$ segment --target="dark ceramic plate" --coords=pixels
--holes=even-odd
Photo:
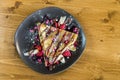
[[[35,12],[27,17],[20,25],[17,30],[15,36],[15,42],[16,48],[19,54],[22,59],[29,67],[38,72],[45,74],[50,74],[57,73],[63,71],[72,65],[81,55],[85,47],[85,43],[86,43],[84,34],[82,29],[80,25],[76,19],[71,15],[67,12],[62,9],[55,7],[46,7],[48,8],[44,8]],[[51,18],[53,18],[57,16],[59,17],[61,16],[65,16],[69,17],[71,16],[73,20],[72,23],[76,24],[77,27],[80,28],[79,35],[78,33],[79,38],[78,36],[79,45],[76,51],[74,53],[76,54],[72,55],[72,56],[66,63],[57,67],[51,71],[48,70],[44,65],[45,64],[37,64],[29,59],[29,58],[23,55],[24,52],[28,50],[30,50],[30,46],[32,46],[32,43],[30,39],[31,39],[30,36],[29,28],[32,27],[34,27],[35,23],[42,20],[42,19],[45,14],[46,14]]]

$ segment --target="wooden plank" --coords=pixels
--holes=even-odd
[[[43,0],[0,0],[0,52],[0,80],[52,80],[119,80],[120,78],[120,49],[119,51],[120,45],[120,0],[47,0],[49,1]],[[22,61],[19,57],[15,49],[14,42],[14,35],[16,30],[18,26],[24,19],[26,17],[32,13],[33,12],[37,10],[49,6],[54,6],[59,7],[64,9],[73,15],[81,24],[85,33],[87,41],[86,48],[81,57],[74,65],[64,72],[63,72],[59,74],[51,75],[43,75],[36,72],[32,70],[22,62]],[[14,7],[18,7],[15,10]]]

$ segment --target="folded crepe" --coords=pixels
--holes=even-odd
[[[77,40],[78,34],[64,30],[51,26],[45,25],[43,22],[40,26],[39,31],[39,37],[41,45],[45,53],[44,53],[46,57],[50,59],[49,61],[53,61],[51,62],[55,61],[55,57],[56,59],[59,55],[63,54],[64,51],[67,50],[75,51],[76,49],[76,47],[74,45],[75,41]]]

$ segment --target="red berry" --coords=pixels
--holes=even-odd
[[[60,29],[66,29],[66,25],[65,24],[61,24],[63,25],[60,25]]]
[[[57,61],[56,64],[59,64],[59,61]]]
[[[54,64],[52,63],[54,62],[49,62],[50,65]]]
[[[47,20],[46,23],[47,25],[49,22],[49,20]]]
[[[34,29],[37,30],[38,28],[39,27],[35,26]]]
[[[41,59],[36,60],[40,63],[42,63]]]
[[[74,28],[73,31],[74,33],[78,34],[79,29],[78,28]]]
[[[77,41],[75,41],[74,46],[75,47],[77,47],[78,44]]]
[[[55,22],[55,26],[57,29],[58,25],[58,24],[59,23]]]
[[[67,44],[69,41],[67,40],[63,43]]]
[[[33,30],[28,30],[32,33],[35,31]]]
[[[36,48],[40,51],[43,49],[41,48],[43,47],[39,46],[34,47]]]
[[[68,57],[72,56],[71,55],[70,51],[68,50],[67,50],[63,52],[63,56]]]
[[[41,51],[37,53],[36,56],[40,57],[43,56],[43,52]]]

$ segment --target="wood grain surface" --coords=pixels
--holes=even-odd
[[[0,80],[120,80],[120,0],[0,0]],[[59,7],[67,11],[73,15],[81,24],[85,33],[87,41],[85,50],[84,51],[82,56],[81,57],[74,65],[64,72],[58,74],[52,75],[44,75],[36,72],[31,69],[26,65],[23,62],[20,58],[16,50],[15,51],[14,40],[14,35],[16,30],[21,22],[29,15],[35,11],[43,8],[48,6],[54,6]]]

